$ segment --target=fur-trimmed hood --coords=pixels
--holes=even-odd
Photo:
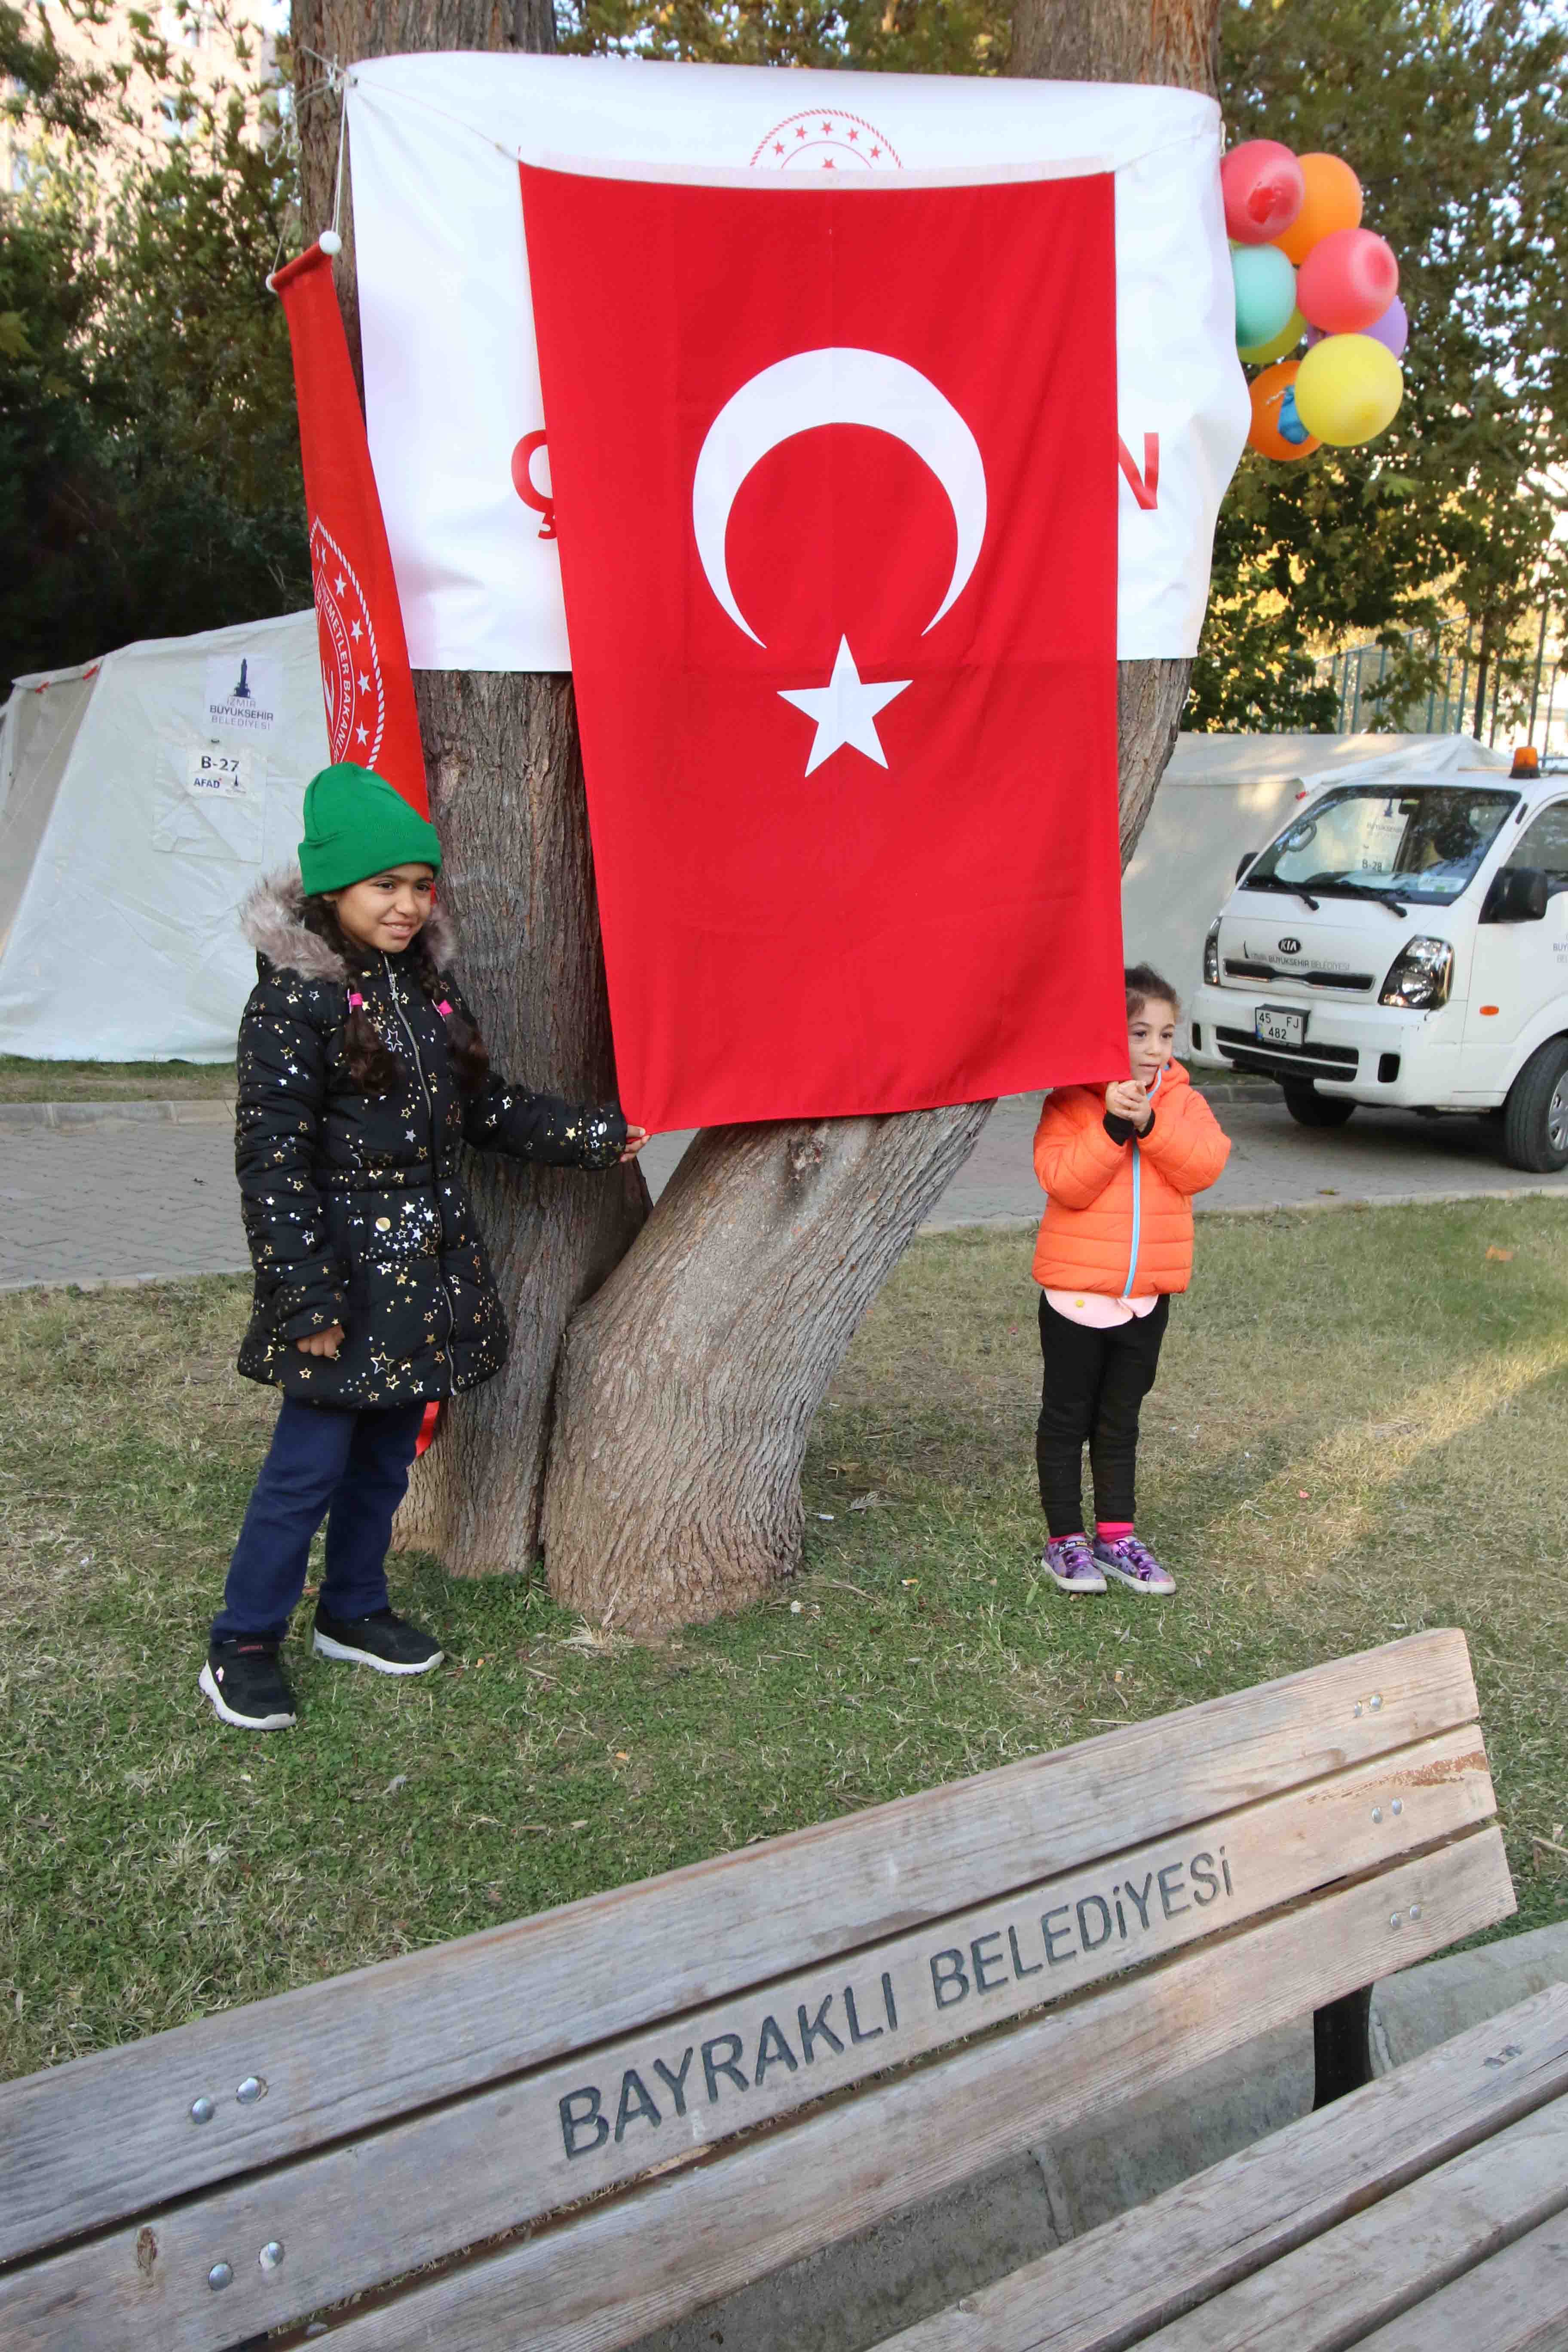
[[[305,922],[306,894],[298,869],[281,868],[259,879],[240,904],[240,926],[248,943],[278,971],[293,972],[305,981],[347,984],[348,973],[342,956]],[[455,929],[444,908],[437,904],[419,935],[435,964],[441,971],[447,970],[456,948]]]

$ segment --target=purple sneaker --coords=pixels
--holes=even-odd
[[[1103,1594],[1107,1585],[1085,1536],[1078,1533],[1064,1538],[1049,1538],[1040,1564],[1059,1591],[1071,1594]]]
[[[1092,1549],[1093,1559],[1106,1573],[1141,1594],[1168,1595],[1175,1591],[1174,1580],[1150,1550],[1133,1535],[1110,1542],[1096,1537]]]

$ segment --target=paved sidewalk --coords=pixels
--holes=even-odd
[[[227,1114],[216,1106],[201,1118],[100,1118],[82,1125],[0,1125],[0,1290],[52,1284],[143,1281],[246,1269],[247,1263],[233,1174],[232,1129]],[[1199,1204],[1205,1210],[1261,1211],[1279,1206],[1312,1208],[1568,1192],[1568,1178],[1522,1175],[1500,1162],[1495,1126],[1484,1120],[1425,1121],[1396,1114],[1359,1111],[1347,1128],[1324,1133],[1297,1129],[1277,1099],[1218,1104],[1218,1115],[1234,1140],[1231,1160],[1220,1182]],[[1029,1152],[1037,1098],[1016,1097],[998,1105],[974,1151],[928,1222],[928,1230],[1032,1222],[1040,1205]],[[656,1197],[690,1138],[656,1138],[642,1161]]]
[[[184,1125],[100,1121],[76,1128],[0,1129],[0,1290],[48,1284],[141,1281],[246,1269],[248,1265],[235,1177],[232,1118]]]
[[[1278,1207],[1316,1208],[1354,1203],[1393,1205],[1424,1201],[1568,1192],[1568,1171],[1555,1177],[1522,1174],[1500,1162],[1496,1127],[1485,1119],[1422,1120],[1407,1114],[1358,1110],[1345,1128],[1326,1131],[1300,1129],[1272,1092],[1243,1100],[1215,1100],[1215,1114],[1232,1140],[1231,1157],[1220,1181],[1196,1203],[1199,1211],[1264,1211]],[[972,1154],[927,1222],[925,1231],[1035,1221],[1042,1202],[1033,1172],[1031,1146],[1040,1097],[1005,1098],[994,1109]],[[656,1194],[672,1171],[691,1137],[659,1136],[644,1150],[643,1164]]]

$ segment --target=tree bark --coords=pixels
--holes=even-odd
[[[569,1328],[561,1362],[543,1527],[550,1586],[562,1601],[633,1632],[716,1615],[757,1599],[799,1566],[804,1524],[798,1477],[813,1416],[864,1312],[984,1127],[990,1104],[896,1118],[710,1131],[698,1138],[632,1251]],[[1218,0],[1017,0],[1013,70],[1058,78],[1167,81],[1215,91]],[[1118,686],[1122,860],[1131,855],[1174,740],[1191,665],[1173,660],[1121,664]]]
[[[1217,94],[1220,0],[1015,0],[1010,72],[1026,77],[1074,80],[1168,84]]]
[[[444,843],[443,883],[461,920],[460,971],[498,1067],[524,1083],[594,1100],[615,1093],[614,1067],[572,685],[565,676],[441,672],[416,676],[432,806]],[[603,1176],[528,1170],[486,1159],[470,1165],[473,1195],[513,1332],[506,1370],[451,1410],[436,1444],[416,1467],[397,1539],[429,1545],[457,1574],[525,1570],[536,1557],[556,1357],[566,1321],[626,1249],[647,1215],[647,1189],[635,1168]],[[306,237],[331,220],[339,145],[341,92],[325,86],[325,59],[344,67],[370,56],[434,49],[553,48],[550,0],[294,0],[292,25],[300,106]],[[345,194],[337,279],[356,370],[360,356],[351,211]]]

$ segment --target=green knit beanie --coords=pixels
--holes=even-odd
[[[374,771],[349,763],[336,763],[319,772],[307,787],[303,805],[305,836],[299,845],[299,865],[307,896],[342,888],[403,864],[423,863],[439,870],[441,849],[436,829]]]

